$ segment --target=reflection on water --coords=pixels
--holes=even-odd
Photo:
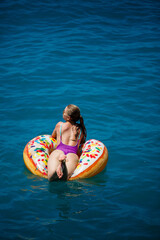
[[[44,178],[40,178],[39,176],[36,176],[31,173],[25,167],[24,173],[27,178],[28,185],[27,189],[24,188],[20,190],[26,192],[30,192],[30,201],[34,201],[36,198],[36,209],[38,206],[41,208],[45,207],[46,205],[50,208],[51,220],[49,220],[49,224],[57,224],[57,222],[67,219],[72,219],[72,218],[76,219],[79,215],[87,213],[88,209],[90,209],[92,203],[98,204],[97,203],[101,197],[101,188],[104,188],[107,184],[107,173],[106,169],[102,172],[96,176],[91,178],[71,181],[62,181],[48,182],[48,180]],[[49,191],[50,195],[49,196],[45,193]],[[42,201],[46,204],[43,207]]]
[[[65,218],[69,218],[75,217],[75,215],[81,214],[85,212],[87,212],[90,207],[90,203],[93,202],[91,203],[97,202],[101,195],[100,190],[102,186],[106,184],[106,180],[99,176],[88,179],[78,180],[74,181],[60,182],[52,182],[48,184],[49,191],[52,195],[54,204],[59,213],[59,217]],[[102,181],[99,180],[101,179]]]

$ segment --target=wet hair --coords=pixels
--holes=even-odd
[[[67,113],[69,117],[70,115],[71,120],[74,124],[78,125],[78,127],[82,129],[83,135],[83,139],[82,139],[81,143],[84,143],[86,140],[87,133],[86,130],[84,123],[83,117],[81,116],[79,107],[75,106],[77,105],[69,104],[67,107]],[[76,122],[79,121],[80,121],[80,124]]]

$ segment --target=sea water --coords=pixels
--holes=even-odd
[[[160,101],[160,60],[160,27],[159,22],[160,2],[155,0],[120,0],[79,0],[75,1],[63,0],[37,0],[33,1],[21,0],[2,0],[0,4],[0,133],[1,144],[0,159],[1,164],[0,199],[0,239],[82,239],[86,240],[99,239],[105,240],[134,239],[160,239],[160,109],[159,105]],[[87,129],[87,139],[96,139],[102,141],[109,150],[109,158],[107,166],[103,172],[92,178],[79,181],[49,183],[47,179],[43,179],[32,174],[26,169],[23,160],[23,150],[28,141],[41,134],[51,134],[57,122],[62,120],[62,111],[70,102],[79,106]]]

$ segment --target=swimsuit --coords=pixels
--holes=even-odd
[[[68,145],[62,143],[62,135],[61,133],[62,129],[62,125],[61,123],[60,130],[60,143],[57,147],[56,149],[59,150],[63,151],[66,156],[68,153],[72,153],[77,154],[78,149],[78,145],[80,138],[82,130],[81,130],[78,138],[78,142],[77,142],[76,146],[72,146]],[[54,172],[50,180],[51,182],[54,181],[62,181],[60,180],[66,181],[68,178],[68,173],[66,165],[66,164],[63,160],[62,165],[62,170],[63,174],[62,178],[59,178],[57,174],[57,172]]]
[[[78,138],[78,142],[77,142],[76,146],[72,146],[68,145],[62,143],[62,136],[61,132],[62,128],[62,124],[61,123],[60,130],[60,143],[57,147],[56,149],[59,150],[63,151],[66,156],[68,153],[72,153],[77,154],[78,150],[78,145],[80,138],[82,130],[81,130]]]

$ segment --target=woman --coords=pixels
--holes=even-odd
[[[56,150],[52,152],[49,158],[48,163],[48,180],[50,181],[59,180],[57,179],[65,180],[69,179],[74,171],[77,165],[79,157],[78,156],[78,152],[79,146],[80,144],[85,142],[86,138],[86,130],[82,116],[80,114],[80,109],[75,105],[71,104],[67,106],[63,112],[63,118],[65,121],[65,123],[61,122],[58,122],[52,134],[53,138],[57,139],[57,146]],[[80,120],[80,124],[76,123]]]

